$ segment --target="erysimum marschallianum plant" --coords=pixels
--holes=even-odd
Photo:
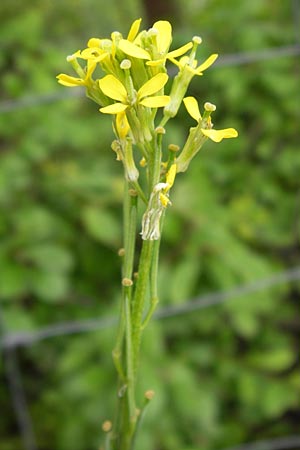
[[[238,134],[234,128],[217,130],[212,127],[211,114],[217,107],[206,101],[201,114],[197,99],[185,95],[192,79],[199,76],[214,63],[218,55],[213,53],[205,62],[197,63],[196,54],[201,38],[195,35],[190,42],[171,52],[172,28],[168,21],[156,21],[150,29],[140,31],[141,19],[134,21],[125,39],[120,32],[113,32],[110,38],[90,38],[85,49],[67,57],[77,76],[62,74],[57,76],[59,84],[70,87],[85,86],[87,96],[100,106],[99,111],[112,117],[112,125],[115,138],[111,145],[124,170],[124,226],[123,247],[119,251],[122,261],[122,293],[119,322],[113,354],[113,359],[118,375],[116,416],[113,422],[108,420],[102,425],[106,435],[104,446],[105,450],[134,450],[137,431],[146,406],[154,395],[153,391],[148,390],[142,400],[136,398],[136,390],[141,340],[142,334],[158,304],[157,279],[160,241],[163,227],[163,218],[171,202],[170,195],[177,174],[187,170],[192,160],[208,139],[219,142],[226,138],[236,138]],[[185,143],[181,150],[175,143],[165,147],[164,138],[168,121],[175,117],[182,103],[197,124],[190,129]],[[167,63],[174,64],[179,70],[171,81],[166,68]],[[139,201],[144,209],[142,224],[137,223],[137,209]],[[136,243],[139,238],[141,242],[139,257],[136,257]],[[167,84],[171,86],[168,94],[164,91]],[[141,170],[147,175],[140,178]],[[132,276],[137,270],[137,277]]]

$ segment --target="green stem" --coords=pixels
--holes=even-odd
[[[142,331],[144,327],[142,323],[145,303],[150,280],[150,275],[153,262],[155,263],[155,268],[154,273],[157,273],[158,255],[159,245],[156,241],[144,240],[142,246],[138,271],[138,277],[134,296],[132,304],[132,334],[135,372],[137,371],[141,338]],[[162,134],[154,135],[152,142],[154,143],[151,154],[149,156],[149,192],[151,193],[155,185],[159,183],[161,167],[161,146]],[[156,282],[156,274],[152,282]],[[153,260],[153,252],[155,248],[155,252]]]
[[[144,308],[149,282],[149,276],[151,264],[152,257],[153,241],[143,241],[138,272],[138,275],[135,293],[132,304],[132,341],[133,345],[134,365],[134,369],[136,373],[138,364],[141,336],[142,328],[141,330],[142,319]]]
[[[137,193],[143,202],[147,205],[147,200],[145,194],[140,185],[137,181],[130,182],[133,187],[137,192]]]
[[[124,223],[124,256],[122,270],[122,302],[120,315],[119,326],[117,334],[116,345],[113,352],[113,357],[119,376],[119,383],[118,402],[115,421],[112,436],[113,448],[116,450],[130,450],[131,446],[131,442],[134,431],[136,419],[135,392],[135,383],[133,365],[134,360],[132,346],[131,312],[130,307],[133,285],[132,281],[134,261],[136,233],[137,209],[137,196],[132,193],[129,188],[129,182],[125,180],[124,193],[124,207],[123,211]]]
[[[154,241],[153,250],[152,261],[150,275],[150,305],[145,317],[142,323],[141,327],[142,331],[146,328],[154,312],[159,301],[158,294],[157,286],[158,268],[159,256],[160,240]]]

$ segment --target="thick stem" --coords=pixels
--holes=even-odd
[[[129,184],[126,180],[124,188],[124,208],[123,212],[124,220],[124,243],[122,275],[122,302],[120,315],[119,326],[117,334],[116,345],[113,352],[113,357],[119,376],[118,402],[112,438],[113,448],[116,450],[130,450],[132,437],[134,432],[136,420],[135,391],[135,383],[133,365],[133,361],[131,319],[130,305],[132,296],[133,283],[132,279],[133,273],[136,232],[137,208],[137,198],[132,191],[129,190]]]
[[[141,325],[142,332],[146,328],[154,312],[159,301],[157,289],[157,285],[158,267],[159,257],[160,239],[154,242],[152,260],[151,268],[150,273],[150,304],[148,310],[144,319]]]
[[[132,341],[133,345],[134,365],[134,370],[136,374],[138,365],[139,353],[141,338],[142,326],[142,320],[145,302],[147,294],[149,283],[149,277],[152,257],[153,241],[143,241],[138,272],[138,275],[135,293],[132,304]]]
[[[132,304],[132,338],[133,342],[134,364],[135,374],[138,366],[141,336],[143,329],[143,316],[145,303],[148,292],[153,261],[153,249],[157,249],[154,259],[156,266],[158,261],[158,250],[159,246],[156,241],[144,240],[142,246],[139,265],[137,282],[134,296]],[[156,184],[159,183],[161,167],[161,143],[162,135],[158,134],[153,137],[153,143],[154,143],[151,154],[149,156],[149,192],[151,193]],[[156,275],[153,280],[156,284]],[[156,274],[157,270],[157,266],[154,271]]]

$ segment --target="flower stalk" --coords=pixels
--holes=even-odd
[[[58,83],[68,87],[85,86],[87,96],[98,104],[100,113],[111,115],[114,138],[111,149],[116,153],[116,158],[123,166],[124,178],[123,225],[123,247],[118,251],[122,262],[121,284],[122,292],[116,341],[112,354],[118,377],[116,412],[113,421],[106,420],[103,425],[105,436],[103,450],[137,450],[138,433],[145,410],[154,394],[151,390],[147,391],[143,401],[136,397],[142,336],[159,302],[157,281],[159,268],[159,253],[164,217],[171,202],[170,197],[177,173],[186,171],[194,158],[208,139],[219,142],[223,139],[237,137],[237,131],[232,128],[215,131],[210,116],[217,107],[206,101],[204,111],[201,116],[197,99],[185,96],[193,76],[201,76],[213,63],[218,55],[214,54],[199,65],[196,58],[201,39],[197,36],[177,49],[170,51],[172,40],[172,25],[167,21],[156,21],[150,29],[140,31],[141,19],[136,19],[125,38],[118,32],[113,32],[110,38],[91,38],[84,49],[66,58],[76,72],[76,77],[64,74],[57,75]],[[175,144],[165,145],[166,123],[175,116],[183,102],[190,116],[198,123],[190,129],[186,141],[182,148]],[[178,73],[172,81],[169,77],[166,66],[167,61],[178,67]],[[139,223],[138,207],[142,209],[142,222]]]

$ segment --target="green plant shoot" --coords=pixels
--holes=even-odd
[[[113,32],[110,38],[90,38],[85,49],[66,57],[78,76],[62,74],[57,76],[59,84],[69,87],[85,86],[87,96],[99,105],[99,112],[111,116],[115,139],[112,143],[112,149],[116,154],[116,158],[124,167],[124,219],[123,247],[118,251],[122,261],[122,276],[121,281],[122,293],[119,322],[113,354],[113,360],[118,374],[117,399],[115,419],[105,421],[102,427],[105,434],[104,450],[134,450],[138,430],[146,407],[155,394],[152,390],[146,391],[144,399],[138,399],[136,394],[142,334],[153,314],[158,303],[157,279],[160,241],[162,233],[164,215],[171,205],[171,193],[177,174],[186,171],[193,159],[208,139],[218,142],[225,138],[236,138],[238,134],[234,128],[217,130],[213,126],[211,115],[216,109],[215,105],[205,101],[203,109],[194,97],[185,95],[193,77],[198,77],[213,64],[218,55],[214,53],[205,61],[199,63],[195,56],[202,39],[196,35],[191,41],[177,49],[169,51],[172,41],[172,27],[168,21],[156,21],[149,30],[140,30],[141,19],[134,20],[126,38],[120,32]],[[196,124],[189,130],[186,141],[181,149],[174,143],[166,147],[164,142],[168,121],[175,117],[182,103]],[[174,64],[179,70],[173,80],[168,75],[166,64]],[[142,222],[138,223],[137,209],[140,202],[143,211]]]

